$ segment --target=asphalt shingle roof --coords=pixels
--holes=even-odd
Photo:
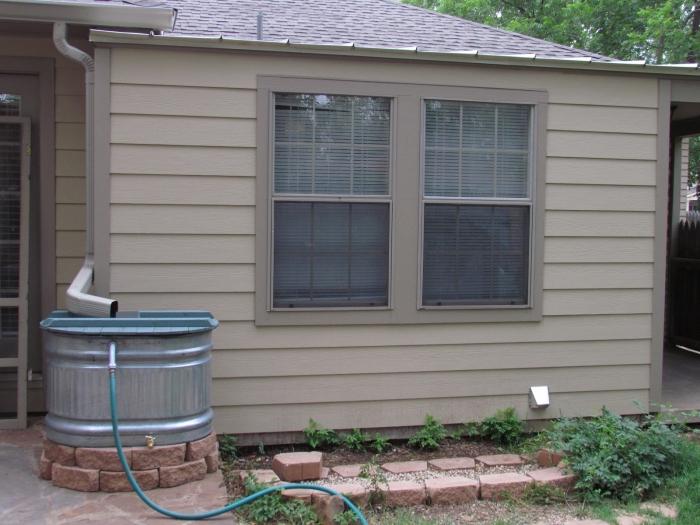
[[[184,35],[224,36],[242,39],[257,39],[257,13],[263,13],[263,40],[313,44],[344,44],[353,43],[364,46],[397,48],[417,46],[419,50],[448,52],[477,50],[486,53],[509,54],[535,54],[542,56],[561,58],[591,58],[595,60],[607,60],[603,56],[442,14],[401,3],[397,0],[163,0],[165,5],[178,9],[178,17],[174,33]]]

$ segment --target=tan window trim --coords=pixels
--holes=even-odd
[[[539,321],[542,317],[545,155],[547,92],[538,91],[478,88],[285,77],[259,76],[257,88],[257,144],[255,321],[258,326],[397,324],[487,322],[518,322]],[[277,91],[389,97],[393,99],[392,108],[391,194],[393,200],[390,237],[391,249],[389,280],[389,307],[281,310],[272,310],[270,303],[271,232],[270,227],[270,172],[271,96]],[[535,168],[533,183],[531,304],[523,307],[490,306],[474,308],[419,308],[416,301],[419,290],[420,245],[421,171],[422,102],[423,98],[446,98],[492,102],[520,103],[533,105],[533,161]]]

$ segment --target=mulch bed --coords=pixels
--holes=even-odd
[[[404,442],[392,442],[392,449],[376,455],[373,451],[359,452],[342,447],[331,450],[323,450],[323,465],[329,467],[352,464],[365,464],[373,458],[380,464],[388,462],[419,460],[427,460],[448,457],[475,457],[483,455],[498,454],[504,451],[490,443],[477,441],[446,440],[441,445],[439,449],[434,451],[421,450],[408,447]],[[229,463],[231,468],[243,470],[271,468],[273,456],[279,453],[309,451],[309,447],[302,445],[287,445],[283,446],[266,447],[264,455],[260,455],[257,447],[247,447],[239,449],[239,458]]]

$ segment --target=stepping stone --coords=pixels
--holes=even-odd
[[[398,462],[386,463],[382,465],[382,468],[390,473],[399,474],[418,472],[425,471],[428,469],[427,462],[425,461],[408,461],[404,462]]]
[[[328,488],[332,489],[348,498],[358,505],[365,506],[368,502],[368,489],[359,482],[347,482],[349,483],[332,484],[327,485]],[[328,494],[316,491],[312,496],[312,503],[315,499],[322,498],[329,498],[334,497]]]
[[[239,476],[241,483],[245,482],[246,478],[252,475],[258,482],[268,484],[274,483],[280,481],[280,479],[274,471],[270,469],[261,469],[257,470],[240,471]]]
[[[330,468],[326,467],[322,467],[321,469],[321,473],[319,477],[319,479],[325,479],[329,476],[330,472]]]
[[[568,474],[556,467],[551,468],[541,469],[528,472],[527,475],[533,479],[536,483],[555,486],[567,490],[573,488],[576,478],[574,474]]]
[[[534,482],[533,479],[525,475],[517,473],[501,473],[495,474],[483,475],[479,477],[481,499],[488,500],[498,500],[503,499],[504,493],[516,497],[523,493],[528,485]]]
[[[644,525],[646,522],[646,518],[636,514],[625,514],[617,517],[616,520],[618,525]]]
[[[441,478],[429,479],[425,481],[425,485],[429,501],[433,505],[449,505],[460,504],[474,501],[478,499],[479,489],[479,483],[477,480],[464,477],[451,477],[449,478]]]
[[[564,459],[564,455],[562,452],[545,449],[540,449],[536,454],[536,461],[540,467],[552,467],[556,466]]]
[[[426,490],[423,482],[411,481],[396,481],[387,483],[388,489],[384,491],[385,497],[385,504],[390,507],[405,507],[416,506],[424,504],[426,500]]]
[[[443,471],[471,469],[475,469],[475,461],[473,458],[465,457],[459,457],[455,458],[443,458],[430,460],[428,463],[430,467],[436,470]]]
[[[494,455],[477,456],[476,461],[486,466],[509,466],[520,465],[525,464],[523,460],[519,455],[513,454],[498,454]]]
[[[287,489],[280,492],[282,497],[286,499],[298,499],[306,503],[311,503],[312,499],[312,495],[317,491],[306,489]]]
[[[332,472],[342,477],[347,478],[354,478],[359,477],[362,467],[362,465],[358,464],[354,464],[352,465],[342,465],[330,468]]]
[[[583,519],[585,520],[577,519],[564,522],[563,525],[609,525],[607,522],[595,519]]]
[[[677,518],[678,513],[676,508],[670,505],[656,503],[650,502],[645,502],[640,507],[641,509],[655,513],[667,518],[673,519]]]
[[[277,454],[273,458],[272,469],[281,480],[291,482],[309,480],[316,480],[321,477],[322,461],[322,453],[318,452],[293,452]]]

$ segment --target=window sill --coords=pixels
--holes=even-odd
[[[414,306],[410,308],[356,308],[275,310],[269,311],[264,309],[256,311],[255,326],[313,326],[336,325],[390,325],[488,323],[517,322],[538,322],[543,318],[540,305],[530,306],[464,307],[424,307],[419,309]]]

